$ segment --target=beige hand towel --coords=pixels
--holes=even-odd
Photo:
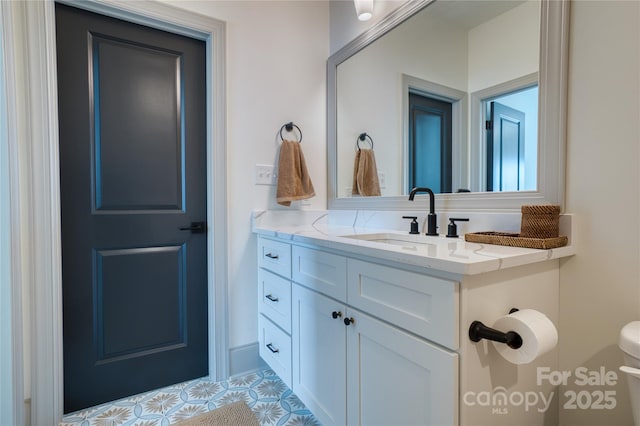
[[[277,183],[277,203],[286,206],[290,206],[291,201],[306,199],[315,196],[314,188],[308,173],[303,153],[302,152],[300,143],[286,140],[283,140],[280,150]]]
[[[352,190],[352,195],[373,196],[380,196],[381,194],[375,158],[374,153],[372,149],[359,149],[356,153],[354,167]]]

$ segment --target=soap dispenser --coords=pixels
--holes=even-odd
[[[452,238],[456,238],[458,237],[457,230],[457,226],[455,222],[458,221],[463,221],[467,222],[470,220],[467,218],[449,218],[450,222],[448,226],[448,231],[446,237]]]
[[[410,230],[409,234],[419,234],[417,218],[416,216],[403,216],[404,219],[412,219],[412,221],[410,225]]]

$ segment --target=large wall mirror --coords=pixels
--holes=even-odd
[[[436,194],[436,207],[440,210],[518,210],[522,204],[564,203],[565,130],[569,1],[542,0],[424,0],[408,2],[330,57],[328,61],[328,101],[329,209],[424,209],[422,203],[408,203],[407,195],[413,186],[429,186]],[[380,195],[371,196],[353,191],[355,161],[357,150],[373,148],[377,166]]]

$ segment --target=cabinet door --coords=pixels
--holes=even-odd
[[[346,423],[346,328],[343,321],[345,309],[344,305],[294,283],[292,287],[293,304],[292,317],[293,391],[314,414],[323,425],[341,425]],[[340,314],[337,318],[333,318],[333,311]]]
[[[427,341],[354,310],[350,310],[347,314],[355,320],[347,329],[347,392],[349,396],[347,409],[349,425],[458,425],[458,355],[435,346]]]

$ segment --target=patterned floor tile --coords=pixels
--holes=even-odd
[[[245,401],[255,414],[261,425],[278,426],[321,426],[313,415],[271,369],[232,378],[227,381],[213,382],[206,379],[199,379],[170,386],[160,389],[65,415],[59,426],[169,426],[185,419],[198,415],[239,400]]]

